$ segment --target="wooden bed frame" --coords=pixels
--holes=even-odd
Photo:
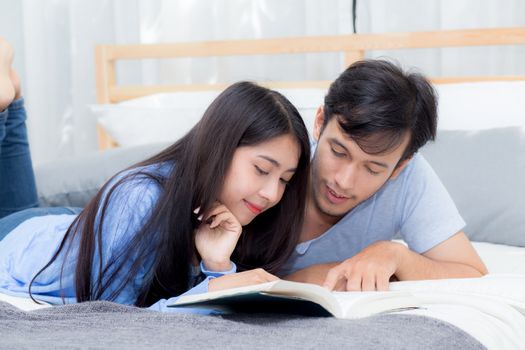
[[[115,64],[116,60],[163,58],[231,56],[316,53],[327,52],[341,52],[344,56],[342,69],[354,62],[363,59],[367,51],[418,48],[434,48],[501,45],[525,45],[525,27],[507,28],[439,31],[427,32],[370,34],[362,34],[271,39],[219,41],[161,44],[115,45],[96,45],[96,79],[97,103],[103,104],[114,103],[155,93],[166,92],[224,89],[228,84],[194,84],[137,86],[123,86],[117,84]],[[472,77],[437,77],[430,80],[435,83],[450,83],[497,80],[525,80],[525,76],[476,76]],[[327,88],[330,82],[326,81],[274,82],[258,82],[271,88]],[[97,128],[100,149],[115,148],[117,145],[99,124]]]

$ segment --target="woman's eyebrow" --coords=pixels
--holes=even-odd
[[[276,160],[268,156],[264,155],[258,155],[258,157],[266,160],[273,164],[275,167],[280,168],[281,166],[281,164]],[[296,168],[291,168],[287,170],[285,171],[287,172],[295,172],[296,170]]]

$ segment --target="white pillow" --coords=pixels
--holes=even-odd
[[[169,94],[165,93],[152,95],[115,104],[101,105],[94,105],[90,106],[98,121],[109,135],[122,147],[127,147],[160,142],[172,142],[183,136],[202,116],[207,107],[219,93],[218,91],[206,91],[202,92],[184,92]]]
[[[89,107],[105,130],[120,146],[125,147],[161,142],[172,142],[178,139],[191,129],[202,116],[207,107],[218,95],[221,91],[204,91],[200,92],[184,92],[155,94],[115,104],[101,105],[93,105]],[[283,89],[279,91],[289,99],[298,109],[305,121],[307,128],[311,132],[317,107],[323,103],[325,89]]]
[[[515,126],[525,126],[525,111],[522,104],[525,100],[525,81],[510,81],[506,82],[484,82],[449,84],[440,84],[435,86],[439,95],[439,117],[438,128],[450,130],[476,130]]]
[[[161,142],[173,142],[185,134],[201,117],[207,107],[221,91],[201,91],[199,92],[184,92],[156,94],[111,105],[95,105],[90,107],[99,122],[109,134],[121,146],[133,146]],[[521,103],[525,98],[525,81],[510,82],[482,82],[435,85],[439,95],[439,119],[438,128],[448,130],[477,130],[511,126],[525,126],[525,113]],[[312,132],[316,108],[324,102],[325,89],[281,89],[280,91],[296,106],[303,118],[310,133]]]

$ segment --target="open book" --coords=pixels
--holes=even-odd
[[[420,300],[407,291],[365,292],[331,292],[324,288],[313,284],[301,283],[282,280],[278,280],[262,284],[194,295],[182,296],[168,307],[186,307],[210,309],[225,312],[243,312],[247,313],[262,312],[285,313],[314,316],[333,316],[346,319],[365,317],[380,313],[399,311],[418,307],[422,304]]]
[[[496,305],[500,308],[509,307],[525,316],[525,275],[515,274],[495,274],[477,278],[469,278],[392,282],[388,292],[331,292],[317,285],[280,280],[257,285],[201,294],[182,296],[170,307],[194,307],[230,312],[263,312],[286,313],[319,316],[334,316],[338,318],[358,318],[386,312],[392,312],[415,308],[424,309],[431,305],[460,305],[480,309],[486,308],[490,304]]]

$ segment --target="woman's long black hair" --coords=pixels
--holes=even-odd
[[[133,283],[135,275],[149,261],[153,260],[151,271],[147,271],[135,305],[148,306],[160,299],[179,295],[190,288],[190,268],[196,257],[194,231],[199,224],[192,211],[199,206],[202,212],[209,210],[218,197],[235,151],[240,146],[255,145],[282,135],[292,135],[299,145],[301,152],[297,169],[282,197],[281,201],[255,218],[250,224],[246,225],[232,256],[240,271],[260,267],[272,273],[277,272],[291,254],[298,241],[303,218],[309,170],[310,149],[308,135],[302,119],[294,106],[282,94],[249,82],[240,82],[230,86],[217,97],[208,108],[201,119],[184,137],[158,154],[130,168],[136,170],[115,182],[107,182],[72,223],[53,258],[37,274],[31,282],[57,259],[59,254],[65,254],[64,265],[68,255],[76,256],[75,286],[77,302],[102,299],[114,300],[128,283]],[[163,190],[151,214],[122,251],[114,258],[104,262],[100,249],[107,210],[114,192],[139,175],[153,181]],[[145,171],[140,167],[165,163],[174,165],[168,175],[164,176]],[[108,288],[122,273],[127,276],[108,294]]]

